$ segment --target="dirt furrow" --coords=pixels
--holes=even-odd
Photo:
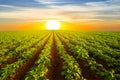
[[[98,58],[93,56],[93,54],[88,51],[90,58],[94,58],[97,63],[102,64],[104,68],[108,69],[111,68],[107,66],[106,62],[101,59]]]
[[[18,57],[19,57],[19,53],[17,54],[16,55],[12,57],[7,59],[7,61],[5,61],[2,65],[1,63],[0,68],[4,68],[6,66],[4,65],[10,64],[16,61],[17,61]],[[28,48],[33,48],[36,44],[47,36],[48,36],[48,34],[44,36],[41,38],[41,39],[34,43],[29,47],[20,52],[21,53],[25,51],[27,51]]]
[[[34,62],[38,59],[39,55],[44,48],[44,47],[47,43],[51,35],[49,35],[49,36],[42,46],[39,47],[35,53],[33,53],[32,58],[31,58],[25,62],[23,64],[20,68],[16,69],[15,73],[13,77],[6,79],[9,80],[24,80],[25,78],[25,76],[30,69],[30,68],[34,66]]]
[[[3,42],[0,42],[0,44],[3,44]]]
[[[93,56],[93,54],[88,51],[88,53],[90,57],[90,58],[94,58],[97,63],[102,64],[105,69],[110,69],[112,67],[108,67],[106,63],[107,62],[103,60]],[[71,44],[76,45],[78,44],[71,41],[70,42]],[[64,36],[61,36],[66,39],[68,39]],[[60,34],[59,34],[60,36],[62,35]]]
[[[57,50],[56,47],[55,33],[53,33],[53,39],[51,51],[51,57],[52,55],[51,60],[51,65],[52,66],[48,67],[48,75],[47,75],[50,80],[65,80],[65,78],[61,75],[62,69],[62,65],[63,61],[60,57],[60,55],[59,55]]]
[[[83,77],[87,79],[88,80],[103,80],[103,78],[97,75],[95,71],[93,71],[87,66],[85,65],[89,64],[87,62],[80,59],[77,59],[75,55],[73,55],[73,54],[70,50],[66,44],[61,38],[59,35],[57,35],[58,37],[61,41],[64,46],[65,49],[67,53],[75,58],[79,65],[82,71],[82,73]]]
[[[18,45],[13,48],[9,49],[10,50],[3,55],[7,55],[12,51],[14,51],[18,46],[19,48],[20,44],[16,45],[18,44],[15,44],[11,45],[11,46]],[[8,49],[9,47],[10,46],[7,47]]]

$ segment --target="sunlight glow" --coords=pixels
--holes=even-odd
[[[60,28],[60,22],[59,21],[51,20],[50,22],[49,20],[46,24],[46,29],[49,30],[59,30]]]

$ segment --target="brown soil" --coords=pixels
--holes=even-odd
[[[50,37],[50,34],[49,36],[42,46],[39,47],[35,53],[34,53],[30,59],[23,63],[23,64],[20,68],[16,69],[14,76],[7,79],[8,80],[24,80],[25,78],[25,76],[30,69],[30,68],[34,66],[35,61],[38,59],[39,55],[44,48],[44,47],[47,43]]]
[[[12,51],[13,51],[19,46],[21,45],[17,44],[19,45],[16,44],[12,44],[14,45],[9,45],[7,48],[10,50],[4,54],[7,55]],[[17,46],[10,48],[8,47],[12,46],[16,45],[17,45]]]
[[[107,66],[105,61],[96,57],[93,56],[92,53],[89,52],[89,56],[92,58],[94,58],[97,63],[102,64],[104,68],[109,69],[109,67]]]
[[[3,42],[0,42],[0,44],[3,44]]]
[[[0,66],[0,68],[4,68],[6,66],[4,65],[10,64],[16,61],[17,61],[18,57],[19,57],[19,53],[17,54],[16,55],[12,57],[7,59],[7,61],[3,62]],[[41,39],[34,43],[29,47],[25,49],[22,51],[21,52],[21,53],[25,51],[27,51],[28,48],[33,48],[36,44],[47,36],[48,36],[48,34],[44,36],[41,38]]]
[[[51,57],[52,55],[51,60],[51,65],[52,66],[48,67],[48,74],[47,75],[50,80],[65,80],[65,78],[61,75],[62,69],[62,65],[63,61],[60,57],[56,48],[56,46],[55,35],[54,37],[55,33],[53,33],[53,41],[51,51]]]
[[[11,58],[8,58],[7,61],[6,61],[0,65],[0,68],[4,68],[7,64],[10,64],[16,61],[17,61],[18,56],[19,54],[16,55]]]
[[[89,52],[89,54],[90,58],[94,58],[96,62],[102,65],[103,65],[104,68],[108,70],[111,69],[119,68],[120,67],[115,65],[113,66],[107,66],[107,62],[104,60],[97,57],[95,57],[92,55],[93,54]],[[76,45],[78,44],[71,41],[68,42],[72,43],[71,44]],[[63,35],[62,36],[59,32],[59,35],[66,39],[69,39],[67,38]],[[117,74],[119,74],[120,72],[120,71],[119,72],[118,70],[114,72]],[[97,69],[101,70],[98,66]],[[111,57],[113,56],[109,55],[107,56],[111,56]]]
[[[75,58],[79,65],[82,71],[82,76],[88,80],[103,80],[103,77],[98,76],[95,71],[92,71],[87,65],[86,67],[87,63],[87,62],[80,59],[77,59],[75,55],[73,55],[73,54],[68,47],[65,42],[61,39],[59,35],[57,35],[58,37],[61,41],[64,46],[65,49],[67,53]]]
[[[113,66],[107,66],[107,62],[106,61],[101,59],[97,57],[95,57],[91,54],[93,53],[89,53],[89,55],[92,59],[93,57],[97,63],[102,64],[105,69],[107,70],[112,69],[118,68],[120,67],[115,65]],[[120,73],[120,71],[116,71],[115,73]]]
[[[89,54],[90,58],[94,58],[97,63],[102,64],[104,68],[109,69],[112,67],[108,67],[106,63],[107,62],[103,60],[95,57],[93,57],[92,53],[89,52]],[[78,44],[70,41],[71,44],[76,45]],[[64,35],[63,38],[67,39]],[[60,33],[59,35],[61,35]]]

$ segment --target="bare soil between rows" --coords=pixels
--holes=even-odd
[[[95,71],[93,71],[87,66],[85,65],[89,64],[87,62],[80,59],[77,59],[75,55],[73,55],[73,54],[70,50],[66,44],[61,38],[61,36],[57,35],[58,37],[61,41],[64,46],[65,49],[67,53],[75,58],[79,65],[82,71],[82,76],[88,80],[103,80],[103,77],[98,76]]]
[[[19,53],[10,58],[6,59],[8,60],[4,62],[0,65],[0,68],[4,68],[7,64],[11,64],[17,61],[20,54],[21,53],[25,51],[27,51],[28,48],[32,48],[39,42],[47,36],[48,36],[48,34],[44,36],[39,40],[35,42],[29,47],[25,49]]]
[[[60,57],[60,55],[59,55],[57,50],[55,37],[55,33],[53,33],[53,40],[52,44],[51,53],[50,55],[52,56],[51,59],[51,65],[52,66],[48,67],[48,72],[47,76],[49,79],[50,80],[65,80],[65,78],[61,75],[62,69],[62,65],[63,61]]]
[[[23,63],[23,64],[20,68],[16,69],[15,74],[14,73],[13,77],[8,78],[7,80],[25,80],[25,76],[30,69],[31,68],[33,67],[36,60],[38,59],[39,55],[44,48],[44,47],[47,43],[51,35],[50,34],[42,46],[39,47],[35,53],[33,53],[32,57],[30,59]]]

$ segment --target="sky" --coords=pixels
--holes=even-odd
[[[45,23],[50,20],[57,20],[61,22],[61,29],[75,29],[80,30],[84,29],[88,30],[120,30],[120,0],[0,0],[0,30],[23,30],[36,29],[45,29]]]

